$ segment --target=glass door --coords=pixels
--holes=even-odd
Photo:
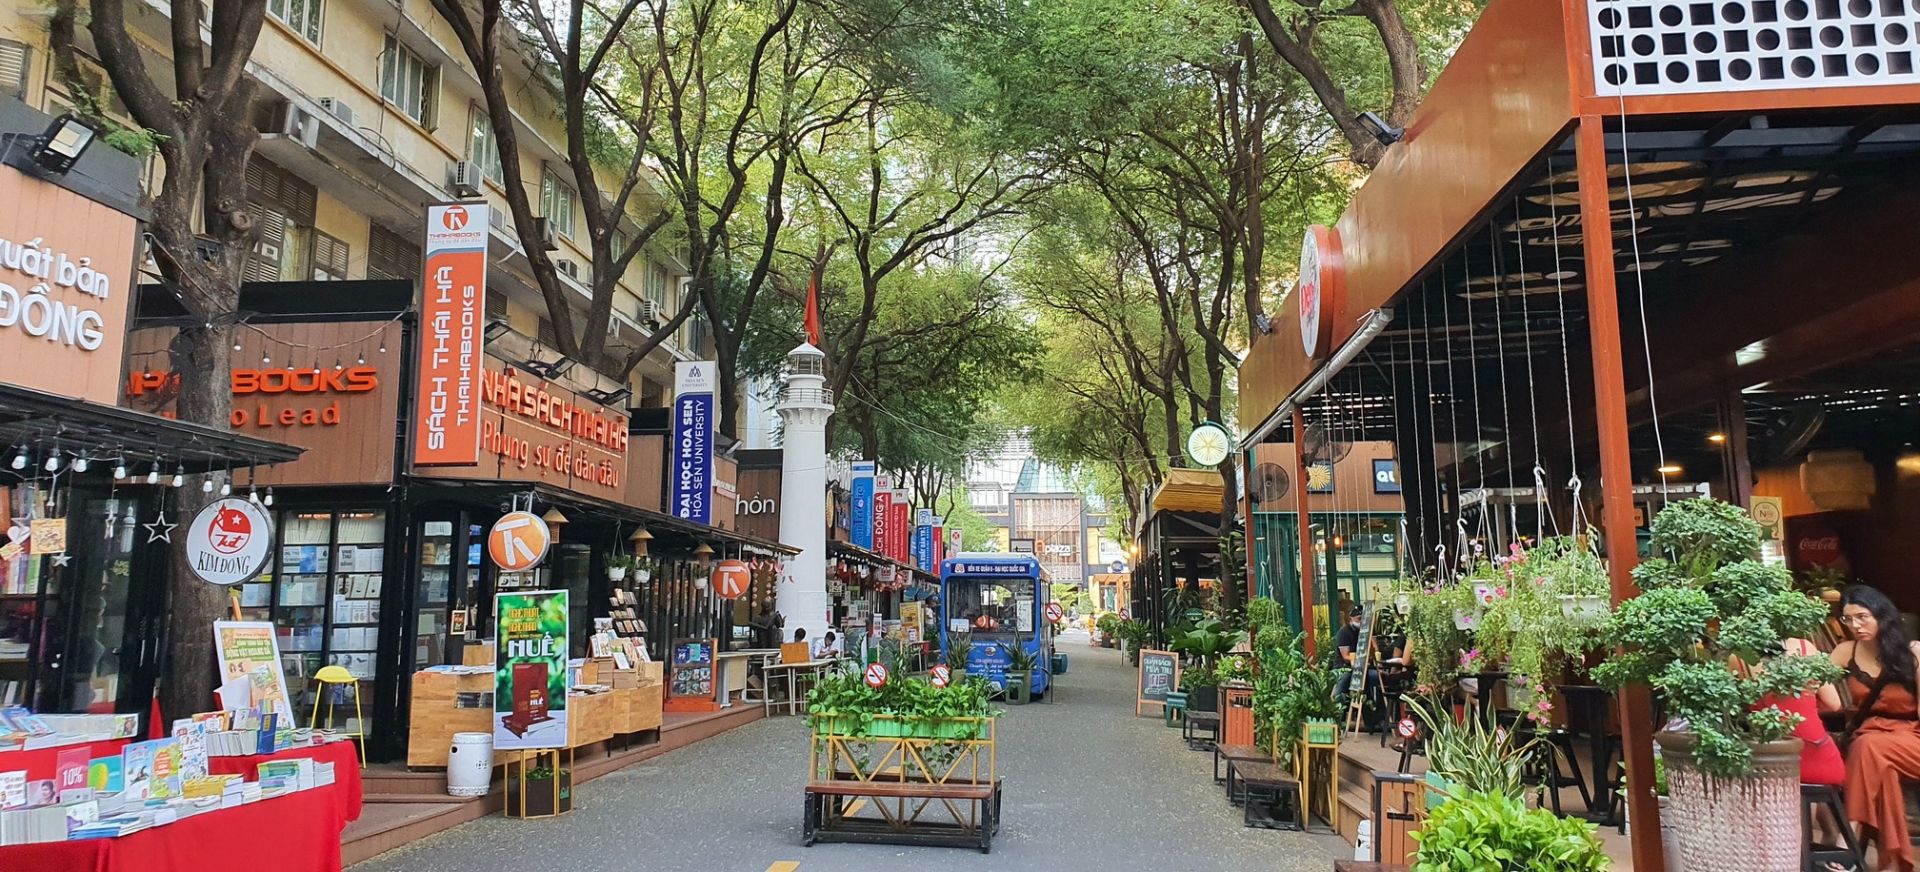
[[[291,512],[282,514],[280,548],[275,572],[275,602],[273,613],[290,698],[296,718],[312,711],[317,697],[311,677],[326,663],[328,598],[333,514],[329,512]]]
[[[460,544],[455,535],[455,521],[422,521],[420,528],[421,554],[421,578],[416,593],[416,625],[414,632],[413,658],[415,671],[449,662],[451,658],[448,641],[451,609],[450,595],[453,589],[456,557]]]

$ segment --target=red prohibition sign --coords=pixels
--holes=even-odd
[[[1064,611],[1059,602],[1048,602],[1045,608],[1046,619],[1055,624],[1061,623],[1064,618]]]
[[[878,663],[874,663],[867,666],[865,670],[865,683],[869,686],[877,689],[885,684],[888,678],[888,671],[885,665]]]
[[[950,668],[943,664],[936,664],[931,668],[929,677],[932,685],[937,688],[943,688],[949,685],[950,679]]]

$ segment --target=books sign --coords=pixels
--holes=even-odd
[[[214,501],[201,510],[190,523],[184,544],[187,567],[196,578],[218,585],[231,586],[252,580],[264,569],[272,552],[272,521],[262,507],[248,500],[236,498],[222,498]]]
[[[419,380],[416,395],[414,463],[421,466],[477,466],[480,446],[480,382],[484,343],[489,217],[486,203],[455,203],[428,206],[427,214],[420,324]]]
[[[245,679],[250,692],[249,706],[277,713],[283,723],[292,723],[293,716],[276,636],[275,625],[269,622],[216,621],[213,625],[214,640],[218,665],[223,688],[238,679]],[[237,703],[232,700],[227,700],[229,706]]]
[[[567,660],[569,653],[568,592],[551,590],[495,594],[495,610],[498,617],[493,732],[495,750],[517,750],[566,747],[568,738],[567,713]]]
[[[714,480],[715,398],[717,366],[713,361],[683,361],[676,364],[672,440],[669,447],[670,511],[674,517],[702,524],[712,523],[712,499]]]

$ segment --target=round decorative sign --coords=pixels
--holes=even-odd
[[[1340,289],[1337,285],[1339,271],[1342,265],[1337,235],[1334,230],[1323,225],[1312,225],[1307,230],[1303,240],[1299,264],[1299,277],[1294,293],[1304,353],[1310,359],[1322,359],[1329,350],[1331,321],[1326,315],[1331,303],[1337,301]]]
[[[722,560],[715,565],[712,574],[713,585],[720,597],[724,599],[737,599],[746,596],[751,582],[751,568],[743,561],[734,559]]]
[[[1122,620],[1126,620],[1130,619],[1129,609],[1125,608],[1121,608],[1117,610],[1118,617]]]
[[[187,564],[193,575],[202,580],[225,587],[252,580],[264,570],[272,553],[272,521],[263,508],[245,499],[223,498],[210,503],[195,516],[188,530],[185,544]]]
[[[951,675],[949,667],[943,664],[936,664],[929,670],[929,678],[932,685],[937,688],[944,688],[950,683]]]
[[[1059,602],[1048,602],[1045,607],[1045,616],[1048,621],[1057,624],[1062,622],[1064,618],[1064,611]]]
[[[1771,501],[1755,500],[1750,510],[1750,518],[1763,527],[1771,527],[1781,521],[1781,505]]]
[[[546,555],[552,543],[551,529],[541,517],[525,511],[515,511],[502,516],[493,526],[488,534],[487,549],[489,557],[501,571],[516,572],[527,570],[539,565]]]
[[[1209,422],[1196,427],[1190,434],[1187,443],[1187,449],[1191,457],[1202,467],[1212,467],[1224,462],[1231,452],[1231,437],[1224,428],[1217,424]]]
[[[888,679],[888,668],[882,663],[872,663],[866,667],[864,675],[865,682],[868,686],[876,689],[885,685]]]
[[[1417,730],[1416,724],[1412,717],[1404,717],[1396,724],[1396,731],[1399,736],[1406,739],[1412,738],[1415,734]]]

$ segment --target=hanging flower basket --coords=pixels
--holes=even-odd
[[[1607,597],[1596,595],[1562,595],[1560,599],[1561,613],[1578,626],[1594,626],[1604,622],[1611,610]]]
[[[1482,617],[1482,612],[1475,610],[1455,609],[1453,613],[1454,625],[1456,629],[1463,631],[1473,631],[1479,628]]]
[[[625,580],[628,571],[626,567],[617,566],[608,568],[607,572],[609,580],[614,583],[619,583]]]

